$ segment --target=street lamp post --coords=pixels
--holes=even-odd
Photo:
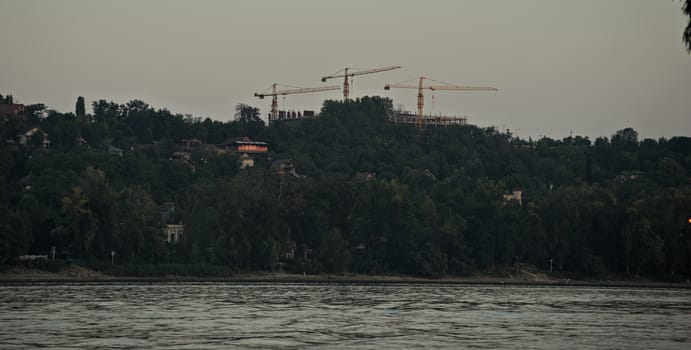
[[[553,259],[550,258],[549,260],[550,264],[550,273],[554,272],[553,271]]]

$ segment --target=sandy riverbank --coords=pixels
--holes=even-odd
[[[40,283],[101,283],[124,282],[140,283],[153,282],[238,282],[311,283],[407,283],[514,285],[581,286],[671,288],[678,288],[691,289],[691,283],[675,283],[661,282],[644,279],[626,279],[576,280],[564,278],[554,278],[542,273],[524,272],[517,276],[510,275],[502,277],[483,275],[478,275],[466,277],[448,277],[433,279],[412,276],[390,275],[361,275],[353,274],[335,275],[331,274],[309,275],[264,272],[235,274],[227,276],[211,277],[183,276],[162,276],[140,277],[114,276],[107,275],[79,266],[71,265],[58,272],[52,272],[21,267],[13,267],[0,272],[0,283],[9,284]]]

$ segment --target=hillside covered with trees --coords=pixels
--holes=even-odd
[[[532,266],[561,273],[597,277],[613,274],[683,280],[691,277],[691,137],[639,140],[636,131],[626,127],[607,138],[570,137],[563,139],[524,140],[499,130],[471,125],[427,128],[423,133],[411,125],[393,124],[386,120],[394,112],[389,98],[365,97],[351,102],[325,101],[318,118],[280,122],[265,127],[254,107],[238,105],[234,122],[222,122],[171,113],[136,100],[123,104],[102,100],[94,102],[88,115],[82,97],[77,102],[74,114],[48,110],[42,105],[27,105],[22,116],[3,116],[0,122],[0,264],[7,264],[23,254],[46,254],[54,245],[61,256],[73,260],[110,262],[112,250],[117,253],[116,264],[207,264],[235,271],[267,271],[279,268],[294,272],[320,273],[407,274],[434,277]],[[216,152],[213,146],[242,136],[269,144],[269,153],[256,157],[254,167],[241,168],[240,154]],[[176,243],[167,243],[162,228],[167,222],[184,224],[184,239]],[[182,141],[200,139],[205,146],[194,149],[186,162],[174,157]],[[290,159],[295,172],[275,171],[275,161]],[[170,210],[163,218],[160,207],[168,202]],[[16,139],[24,134],[25,145]]]

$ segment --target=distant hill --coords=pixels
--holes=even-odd
[[[626,127],[607,138],[570,137],[563,139],[524,140],[498,130],[470,125],[418,128],[387,121],[394,112],[389,98],[365,97],[349,102],[325,101],[319,117],[263,124],[255,107],[238,105],[234,122],[224,122],[174,114],[136,100],[122,105],[103,100],[92,103],[93,114],[79,115],[46,110],[43,105],[28,105],[22,113],[2,117],[0,160],[2,170],[0,256],[5,264],[21,254],[46,254],[52,246],[69,258],[110,260],[113,250],[119,263],[207,263],[244,271],[280,269],[297,272],[405,273],[433,277],[470,274],[476,271],[508,271],[530,266],[555,273],[598,277],[610,274],[642,275],[673,280],[691,277],[691,188],[689,180],[691,137],[639,141],[636,131]],[[269,148],[248,153],[233,148],[232,140],[242,139],[267,143]],[[163,228],[171,222],[184,225],[184,239],[169,243]],[[171,212],[161,216],[159,207],[166,202]]]

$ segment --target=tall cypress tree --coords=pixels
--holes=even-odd
[[[75,113],[77,117],[84,117],[85,115],[85,105],[84,98],[81,96],[79,96],[76,103],[75,109]]]
[[[691,0],[685,0],[685,2],[682,9],[684,14],[688,16],[689,20],[685,29],[683,33],[683,39],[686,46],[688,52],[691,53]]]

